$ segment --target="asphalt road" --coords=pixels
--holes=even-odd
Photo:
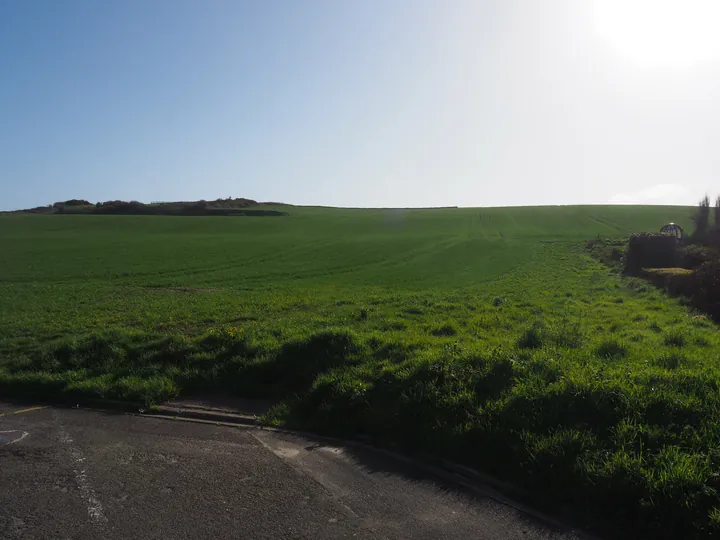
[[[474,498],[397,460],[369,451],[328,446],[306,438],[250,428],[229,427],[71,409],[46,408],[15,413],[28,407],[0,405],[0,539],[240,539],[420,539],[574,539],[578,536],[548,527],[519,511],[487,498]]]

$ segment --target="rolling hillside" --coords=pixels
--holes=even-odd
[[[364,435],[379,445],[445,457],[488,472],[527,489],[531,503],[616,537],[697,538],[720,533],[720,495],[718,491],[720,432],[720,335],[715,324],[642,281],[621,276],[588,255],[583,241],[597,237],[622,237],[637,231],[655,231],[671,220],[690,230],[692,207],[599,206],[409,210],[374,210],[265,206],[289,214],[270,217],[240,216],[0,215],[0,395],[39,395],[56,400],[113,399],[147,406],[185,393],[219,392],[274,400],[265,422],[338,435]]]
[[[411,288],[470,286],[500,275],[523,263],[547,241],[581,242],[592,237],[625,235],[638,231],[654,231],[669,220],[690,227],[691,207],[572,206],[564,207],[416,210],[368,210],[282,207],[290,216],[273,218],[231,217],[108,216],[0,216],[0,281],[4,283],[44,284],[94,281],[96,285],[120,285],[244,288],[372,285]]]

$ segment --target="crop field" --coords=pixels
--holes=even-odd
[[[273,399],[276,403],[266,421],[338,435],[365,435],[378,444],[443,457],[489,472],[527,491],[535,504],[571,516],[575,524],[612,532],[612,537],[693,538],[720,534],[720,337],[715,324],[641,280],[626,278],[591,257],[583,243],[596,237],[619,238],[675,221],[691,230],[691,207],[577,206],[559,207],[406,210],[362,210],[279,206],[289,215],[266,217],[211,217],[67,215],[0,215],[0,396],[39,393],[57,399],[101,398],[155,403],[183,393],[218,392]]]

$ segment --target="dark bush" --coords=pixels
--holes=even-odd
[[[706,194],[698,204],[697,211],[693,219],[695,223],[695,229],[692,235],[692,241],[695,243],[703,243],[707,240],[710,224],[710,202],[709,198]]]
[[[216,202],[209,203],[203,200],[194,202],[174,202],[147,204],[136,201],[108,201],[91,208],[87,212],[103,214],[146,215],[172,215],[195,216],[254,216],[258,217],[271,216],[285,216],[289,213],[276,210],[254,209],[246,209],[251,201],[244,199],[237,199],[233,201],[224,201],[222,205]]]
[[[676,267],[678,263],[678,251],[677,240],[675,236],[669,234],[659,233],[638,233],[632,235],[629,242],[626,258],[625,271],[630,274],[638,274],[642,268],[663,268]]]
[[[93,204],[86,200],[80,199],[72,199],[55,203],[46,207],[16,211],[21,213],[94,214],[148,215],[223,216],[253,216],[257,217],[272,216],[287,216],[289,213],[278,210],[251,208],[250,207],[263,204],[253,200],[241,198],[229,198],[212,201],[203,200],[191,202],[184,201],[170,202],[158,202],[147,204],[136,201],[130,201],[112,200]]]
[[[206,214],[208,210],[206,202],[201,200],[197,202],[189,204],[183,207],[180,211],[182,214],[189,215],[202,215]]]
[[[91,206],[91,204],[89,201],[80,199],[71,199],[64,202],[65,207],[66,206]]]
[[[720,247],[720,226],[714,226],[710,228],[707,234],[707,239],[706,243],[714,250],[718,250]]]
[[[87,206],[91,206],[91,203],[89,201],[80,199],[71,199],[66,201],[54,203],[52,206],[59,211],[61,211],[67,207]]]
[[[720,319],[720,258],[701,265],[695,272],[696,277],[695,282],[696,289],[693,298],[693,304],[698,308],[707,313],[715,319]]]
[[[114,200],[116,201],[107,201],[102,203],[99,207],[95,206],[94,213],[107,214],[133,214],[131,215],[150,213],[146,211],[147,207],[148,206],[136,201],[125,202],[127,201]]]
[[[708,262],[718,257],[719,253],[718,250],[710,247],[692,244],[679,249],[679,260],[678,265],[683,268],[691,269],[695,269],[702,265],[703,263]]]

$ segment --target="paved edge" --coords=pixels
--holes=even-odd
[[[489,498],[533,517],[546,524],[575,534],[585,540],[600,540],[600,537],[588,534],[577,528],[571,527],[557,519],[513,499],[513,496],[526,499],[530,497],[529,493],[494,477],[448,460],[429,455],[420,455],[412,457],[384,448],[372,445],[369,437],[353,437],[346,439],[286,428],[269,426],[263,423],[262,418],[258,416],[230,413],[223,409],[192,405],[172,406],[161,405],[134,414],[138,416],[168,420],[176,420],[228,426],[265,431],[320,440],[334,446],[349,446],[384,455],[415,467],[429,474],[464,488],[480,496]]]
[[[350,446],[383,455],[415,467],[431,475],[461,487],[479,496],[486,497],[519,511],[555,528],[573,533],[584,540],[602,540],[600,537],[588,534],[578,528],[569,526],[558,519],[517,501],[513,497],[529,499],[528,492],[492,476],[442,458],[430,455],[420,455],[412,457],[384,448],[372,445],[368,436],[358,436],[345,439],[282,427],[275,427],[264,424],[261,417],[239,413],[232,413],[227,410],[194,405],[160,405],[148,407],[139,403],[99,400],[83,400],[83,404],[70,405],[69,400],[55,404],[57,408],[77,409],[158,419],[168,421],[182,421],[224,426],[252,430],[259,430],[319,440],[334,446]],[[52,402],[45,400],[36,400],[46,406],[52,406]],[[28,399],[23,399],[22,403],[28,403]]]

